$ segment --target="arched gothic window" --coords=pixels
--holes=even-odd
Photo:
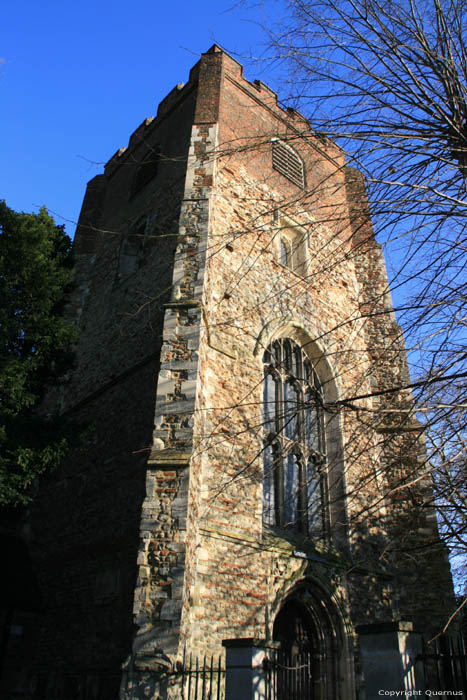
[[[264,426],[265,432],[263,502],[263,518],[265,523],[312,536],[322,540],[327,535],[327,503],[326,458],[323,409],[323,395],[318,376],[312,364],[300,346],[292,339],[282,338],[273,342],[264,353]]]

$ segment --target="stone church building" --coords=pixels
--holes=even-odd
[[[27,543],[44,604],[28,618],[31,637],[26,667],[32,681],[7,697],[35,697],[49,700],[165,698],[159,678],[169,669],[183,668],[185,654],[235,657],[239,649],[312,653],[313,688],[299,696],[319,700],[371,700],[379,688],[414,689],[418,632],[430,636],[439,632],[452,610],[453,596],[448,559],[438,536],[435,513],[428,507],[430,483],[420,426],[414,417],[403,337],[394,317],[382,249],[374,238],[362,175],[346,165],[345,154],[294,110],[280,108],[276,94],[260,81],[247,82],[238,62],[214,45],[192,69],[187,83],[178,85],[160,104],[155,118],[146,119],[88,186],[75,238],[76,284],[70,308],[80,330],[74,374],[52,399],[87,430],[85,439],[57,472],[44,479],[30,515]],[[277,700],[299,697],[278,689]],[[185,697],[173,688],[171,697]]]

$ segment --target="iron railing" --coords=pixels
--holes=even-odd
[[[181,700],[224,700],[225,696],[225,668],[223,665],[222,657],[205,656],[201,659],[197,656],[193,658],[192,654],[187,655],[184,651],[183,661],[181,666],[174,672],[179,675],[181,680]]]
[[[151,697],[157,697],[166,700],[225,700],[225,667],[222,656],[205,655],[201,657],[184,652],[183,659],[171,663],[167,668],[156,671],[146,671],[133,669],[124,673],[122,691],[129,697],[140,697],[146,693]],[[31,677],[29,684],[29,691],[15,695],[20,700],[31,698],[35,700],[114,700],[118,697],[121,679],[120,675],[82,671],[83,672],[68,672],[64,669],[50,669],[48,673],[44,672]]]
[[[463,697],[467,699],[467,647],[465,638],[460,636],[454,639],[451,635],[437,638],[430,646],[424,642],[422,652],[416,659],[423,664],[423,670],[425,689],[441,691],[463,692]]]

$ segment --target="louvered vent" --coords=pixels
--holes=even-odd
[[[303,163],[298,155],[289,145],[278,139],[272,140],[272,163],[274,168],[296,185],[302,188],[305,186],[304,169]]]

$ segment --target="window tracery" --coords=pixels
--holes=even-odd
[[[323,393],[318,376],[311,362],[299,345],[291,338],[282,338],[272,342],[264,354],[264,427],[265,435],[264,458],[263,517],[265,523],[321,539],[325,537],[327,529],[326,502],[326,466],[323,406]]]

